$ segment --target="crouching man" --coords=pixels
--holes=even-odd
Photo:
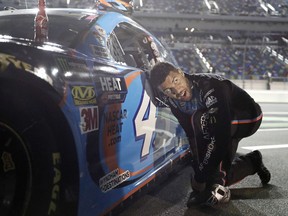
[[[203,205],[212,206],[219,203],[224,203],[230,201],[230,191],[228,186],[238,182],[249,175],[258,174],[263,185],[270,181],[271,175],[267,168],[263,165],[261,153],[257,150],[241,156],[236,156],[239,141],[243,138],[250,136],[256,132],[260,125],[262,120],[262,112],[260,107],[245,91],[234,84],[230,81],[218,75],[212,74],[186,74],[178,68],[167,62],[160,62],[155,65],[150,72],[150,82],[153,88],[159,92],[164,103],[168,105],[175,116],[185,131],[190,143],[192,155],[192,165],[194,172],[191,179],[192,192],[187,203],[188,207]]]

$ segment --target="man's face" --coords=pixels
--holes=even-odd
[[[185,77],[183,72],[179,71],[170,71],[164,82],[161,85],[160,83],[159,89],[166,95],[171,98],[183,101],[188,101],[191,99],[192,95],[191,85],[190,84],[187,78]]]

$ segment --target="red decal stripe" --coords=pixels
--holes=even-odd
[[[232,126],[233,125],[242,124],[247,124],[256,122],[260,120],[261,118],[262,120],[263,114],[262,112],[259,116],[253,119],[247,119],[239,120],[235,120],[231,121]]]

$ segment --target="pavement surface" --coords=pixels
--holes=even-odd
[[[191,190],[189,181],[192,170],[189,166],[185,166],[176,173],[172,173],[163,181],[151,190],[135,199],[126,206],[116,215],[123,216],[202,216],[211,215],[236,216],[240,215],[251,216],[269,216],[284,216],[288,215],[288,176],[287,172],[288,158],[288,103],[276,104],[265,103],[261,104],[264,114],[263,122],[259,130],[252,136],[242,140],[239,145],[238,152],[243,153],[258,149],[262,152],[264,162],[272,174],[271,182],[265,187],[262,186],[258,175],[249,176],[237,184],[230,187],[231,193],[231,201],[228,203],[209,208],[200,208],[187,209],[186,204]]]

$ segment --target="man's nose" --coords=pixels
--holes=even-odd
[[[177,90],[173,87],[174,88],[170,88],[171,92],[172,95],[176,95],[177,94]]]
[[[181,91],[181,89],[179,88],[174,88],[174,91],[176,95],[179,95]]]

